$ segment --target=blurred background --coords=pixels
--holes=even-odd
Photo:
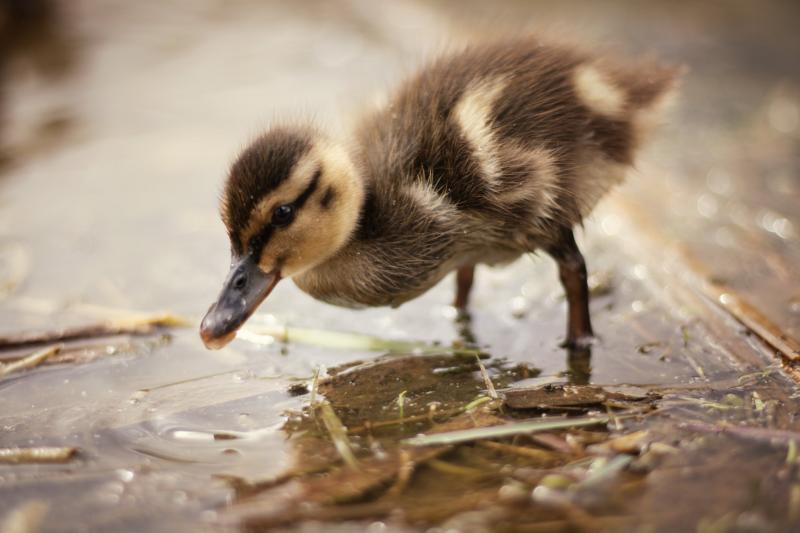
[[[676,356],[672,362],[642,357],[635,349],[644,342],[685,343],[682,327],[696,323],[672,303],[673,282],[649,275],[660,253],[633,247],[640,240],[674,244],[692,258],[692,272],[745,298],[785,336],[800,338],[800,3],[793,1],[520,1],[245,1],[0,0],[0,331],[46,330],[133,311],[168,311],[197,321],[214,298],[229,264],[227,238],[217,213],[218,194],[230,162],[245,144],[276,118],[307,118],[334,133],[346,130],[358,111],[439,50],[462,43],[524,32],[543,33],[632,56],[651,55],[689,67],[680,102],[626,185],[589,220],[582,235],[591,272],[613,279],[613,289],[595,301],[603,343],[595,350],[591,379],[594,383],[683,382],[697,377],[697,367]],[[135,344],[123,358],[101,358],[86,365],[63,365],[0,384],[0,445],[66,443],[86,449],[91,459],[72,469],[0,470],[0,512],[31,498],[46,498],[52,507],[45,530],[78,530],[85,521],[117,530],[218,528],[216,509],[232,497],[211,475],[259,471],[259,476],[278,475],[292,455],[280,430],[286,409],[299,409],[303,403],[285,392],[292,379],[308,379],[319,364],[333,366],[365,356],[320,348],[236,343],[221,353],[205,352],[193,328],[176,332],[168,344]],[[563,332],[563,305],[553,266],[544,260],[525,260],[505,269],[479,271],[472,327],[479,343],[496,355],[537,367],[546,377],[566,370],[558,342]],[[314,301],[287,282],[280,285],[262,308],[261,322],[356,332],[394,339],[449,343],[461,335],[449,319],[450,279],[422,298],[398,310],[342,311]],[[220,459],[221,448],[175,441],[176,431],[210,427],[269,428],[236,459]],[[733,369],[719,354],[719,342],[704,341],[696,354],[709,377]],[[136,393],[189,380],[191,384],[139,402]],[[142,464],[156,472],[139,483]],[[70,487],[79,487],[84,498],[76,502]],[[647,333],[630,325],[634,315]]]

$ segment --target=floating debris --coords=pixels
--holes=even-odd
[[[38,345],[102,337],[108,337],[120,335],[150,335],[156,333],[159,329],[189,326],[191,322],[172,314],[158,314],[154,315],[139,315],[100,323],[41,332],[28,332],[9,334],[0,336],[0,350],[5,350],[21,348]]]
[[[407,391],[403,389],[399,394],[396,400],[396,404],[397,404],[399,412],[399,417],[401,421],[405,418],[404,410],[405,404],[405,399]]]
[[[317,402],[317,396],[319,387],[319,383],[320,375],[323,371],[322,366],[317,366],[314,371],[311,383],[310,392],[310,396],[309,403],[312,409],[316,406]]]
[[[464,406],[464,411],[471,411],[489,402],[494,400],[488,396],[481,395]]]
[[[486,387],[488,394],[491,399],[498,399],[499,397],[488,373],[485,367],[478,356],[476,354],[476,360],[478,365]]]
[[[33,368],[41,364],[51,357],[59,353],[63,347],[63,344],[57,344],[37,351],[19,360],[6,364],[0,364],[0,379],[13,373]]]
[[[637,346],[637,351],[642,354],[649,354],[657,348],[664,347],[666,346],[666,343],[659,341],[648,342]]]
[[[332,407],[329,402],[325,401],[319,405],[322,420],[331,437],[337,451],[348,466],[354,468],[358,468],[358,462],[353,452],[352,445],[348,438],[346,429]]]
[[[612,418],[600,415],[594,417],[547,419],[527,421],[496,426],[467,429],[443,433],[437,433],[426,435],[422,435],[402,441],[402,444],[414,446],[447,445],[478,440],[499,438],[545,431],[595,425],[608,423]]]
[[[577,407],[587,408],[605,405],[615,407],[647,404],[661,397],[653,392],[648,392],[641,395],[629,394],[607,390],[598,386],[584,385],[546,384],[542,386],[527,388],[512,388],[504,391],[504,404],[511,409],[534,409],[547,410]]]
[[[292,383],[287,389],[287,392],[292,396],[301,396],[307,394],[309,394],[310,390],[308,384],[303,382]]]
[[[65,463],[70,461],[78,454],[78,449],[74,447],[14,447],[10,448],[0,448],[0,464],[25,464],[48,463]]]

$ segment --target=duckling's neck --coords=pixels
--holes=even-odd
[[[354,264],[366,259],[359,252],[364,224],[369,224],[364,215],[372,179],[361,163],[358,149],[347,149],[343,143],[329,143],[323,149],[323,163],[330,181],[330,209],[335,210],[336,242],[327,242],[328,252],[324,259],[307,269],[293,276],[293,280],[300,289],[318,299],[340,305],[353,306],[352,302],[337,300],[337,294],[351,292],[359,283],[359,272],[363,266]]]

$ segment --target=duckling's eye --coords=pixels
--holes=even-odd
[[[294,219],[294,207],[290,204],[285,204],[279,206],[274,209],[271,221],[272,226],[280,227],[288,225]]]

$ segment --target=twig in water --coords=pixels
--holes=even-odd
[[[487,396],[481,395],[475,399],[470,402],[464,406],[464,411],[471,411],[480,406],[488,402],[492,402],[492,398]]]
[[[788,444],[787,454],[786,459],[786,465],[792,465],[798,462],[798,457],[797,440],[790,440]]]
[[[737,380],[739,384],[743,384],[753,379],[763,379],[780,370],[782,364],[776,363],[767,366],[762,370],[756,372],[745,374],[741,376]]]
[[[497,400],[499,397],[485,367],[476,353],[476,360],[478,364],[488,392],[490,398]]]
[[[358,468],[358,463],[353,453],[351,444],[347,436],[347,430],[338,417],[329,402],[325,401],[320,404],[321,416],[323,422],[331,437],[336,449],[346,464],[353,468]]]
[[[399,412],[399,416],[402,425],[404,418],[404,410],[405,398],[407,391],[403,390],[404,391],[400,392],[396,400],[398,406]]]
[[[12,363],[4,364],[0,364],[0,379],[18,371],[33,368],[41,364],[49,358],[58,353],[63,348],[63,344],[59,344],[36,351],[32,354]]]
[[[44,463],[62,463],[69,462],[78,452],[77,448],[71,447],[15,447],[11,448],[0,448],[0,464],[21,464]]]
[[[390,489],[386,492],[386,496],[391,497],[395,497],[401,494],[409,484],[416,465],[410,453],[406,450],[400,450],[399,456],[400,466],[397,472],[397,477]]]
[[[156,332],[160,328],[187,326],[189,322],[175,315],[169,314],[160,314],[158,315],[136,316],[129,318],[44,332],[27,332],[11,334],[0,336],[0,350],[14,349],[51,343],[120,335],[148,335]]]
[[[706,380],[706,375],[703,368],[692,355],[687,352],[684,352],[684,356],[685,356],[690,365],[699,377]]]
[[[608,416],[593,416],[593,417],[546,419],[478,428],[474,428],[449,432],[422,435],[402,441],[403,445],[422,446],[442,444],[452,444],[484,439],[492,439],[551,430],[594,425],[608,423],[610,419]]]
[[[310,404],[312,410],[316,407],[318,390],[319,378],[321,371],[322,366],[317,366],[315,369],[312,380],[309,398]]]

